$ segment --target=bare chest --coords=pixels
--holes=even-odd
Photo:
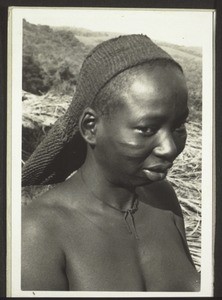
[[[161,213],[154,210],[152,213],[138,212],[132,217],[128,216],[126,220],[122,214],[116,215],[108,214],[102,218],[97,215],[86,216],[82,215],[79,219],[78,227],[76,224],[65,240],[64,249],[66,256],[66,273],[69,283],[70,290],[89,291],[176,291],[191,290],[195,289],[195,282],[197,279],[197,274],[189,259],[185,249],[184,242],[173,220],[172,214],[165,212]]]

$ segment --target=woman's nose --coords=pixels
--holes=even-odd
[[[167,133],[165,134],[160,136],[159,139],[157,146],[153,149],[155,155],[159,157],[161,157],[170,161],[172,161],[176,158],[178,150],[174,140],[174,138],[171,133]]]

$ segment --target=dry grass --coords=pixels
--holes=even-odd
[[[168,175],[168,179],[172,184],[177,194],[184,216],[187,239],[191,254],[198,271],[200,271],[201,237],[201,125],[191,121],[187,126],[188,136],[187,142],[184,152],[177,158],[173,168]],[[65,112],[71,100],[70,96],[61,95],[59,98],[58,95],[48,94],[44,96],[36,96],[32,98],[32,94],[24,93],[23,97],[28,98],[23,101],[23,128],[35,129],[37,128],[40,132],[41,140],[47,130],[53,123]],[[22,196],[23,204],[26,204],[50,188],[52,186],[36,187],[24,187]],[[23,143],[23,151],[27,151],[25,147],[27,142],[26,139]],[[25,153],[27,158],[31,153]]]
[[[201,258],[201,155],[202,151],[201,138],[201,125],[195,122],[191,122],[187,125],[188,137],[185,149],[175,162],[174,166],[168,175],[168,179],[173,186],[177,194],[184,216],[187,239],[191,254],[198,271],[200,271],[201,266],[200,262]]]
[[[64,114],[68,107],[73,96],[69,96],[61,94],[61,95],[51,93],[41,96],[37,96],[23,91],[23,99],[22,108],[23,112],[22,117],[22,123],[23,127],[22,136],[22,164],[26,161],[34,150],[44,137],[48,131],[58,118]]]
[[[55,95],[51,93],[46,94],[42,96],[37,96],[23,91],[23,115],[22,117],[23,127],[26,127],[34,129],[37,126],[42,128],[44,134],[44,127],[51,127],[59,117],[63,115],[67,109],[71,101],[72,97],[65,95]]]

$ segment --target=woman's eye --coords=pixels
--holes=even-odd
[[[148,127],[141,127],[143,126],[139,127],[138,126],[137,131],[146,136],[149,136],[155,134],[157,130],[156,128]]]

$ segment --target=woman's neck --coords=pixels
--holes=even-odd
[[[96,198],[117,209],[123,211],[130,209],[133,205],[136,196],[135,189],[128,189],[124,187],[119,186],[109,181],[106,177],[104,173],[98,166],[98,165],[88,160],[87,159],[81,168],[80,168],[78,172],[85,187],[88,191],[90,193]]]

